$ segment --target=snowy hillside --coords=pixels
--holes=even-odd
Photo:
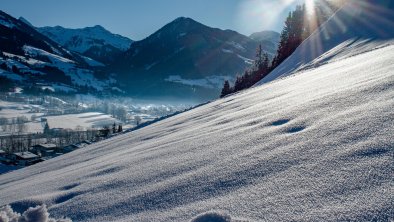
[[[371,38],[361,51],[358,47],[337,45],[347,57],[327,57],[323,60],[315,60],[315,66],[309,66],[287,78],[271,82],[210,103],[136,131],[106,140],[54,159],[0,176],[0,206],[10,204],[13,209],[20,212],[40,204],[47,204],[51,216],[58,218],[65,216],[78,221],[190,221],[198,215],[213,211],[220,212],[206,215],[250,221],[390,221],[394,220],[393,183],[394,161],[394,112],[394,52],[393,35],[388,32],[386,38]],[[354,26],[346,26],[348,33],[359,28]],[[377,28],[382,28],[377,21],[369,20]],[[322,39],[323,45],[328,40]]]
[[[319,30],[314,33],[283,63],[260,82],[260,84],[268,82],[280,77],[284,77],[301,70],[318,66],[324,64],[329,61],[335,60],[339,60],[353,56],[373,49],[387,46],[391,40],[394,33],[394,15],[393,10],[387,9],[388,6],[382,7],[378,7],[368,3],[364,0],[362,1],[352,1],[337,12],[335,17],[326,22]],[[370,1],[373,2],[385,2],[381,0]]]

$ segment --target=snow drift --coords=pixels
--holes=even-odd
[[[353,56],[332,57],[308,67],[287,78],[271,82],[197,108],[133,132],[109,139],[45,162],[0,176],[0,205],[10,204],[14,209],[27,209],[32,206],[47,204],[50,214],[56,217],[68,216],[74,221],[188,221],[211,216],[223,221],[235,218],[244,218],[248,221],[389,221],[394,219],[393,185],[394,159],[394,60],[393,35],[385,38],[372,38],[362,48],[343,45],[341,41],[333,47]],[[209,214],[204,212],[229,212],[223,215]],[[348,31],[359,28],[350,25]],[[394,27],[382,27],[388,30],[394,30]],[[364,6],[361,10],[370,10]],[[284,64],[292,62],[290,58]],[[379,28],[380,22],[374,26]]]

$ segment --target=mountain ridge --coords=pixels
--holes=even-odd
[[[103,63],[107,64],[114,61],[112,60],[117,57],[124,51],[128,49],[133,41],[130,39],[121,35],[112,33],[100,25],[94,25],[96,26],[81,28],[73,29],[69,28],[65,28],[61,26],[49,27],[40,27],[36,28],[40,32],[45,35],[57,42],[64,47],[72,51],[74,51]]]
[[[150,89],[146,88],[142,89],[143,94],[155,96],[160,95],[167,92],[160,87],[165,85],[171,88],[178,87],[182,92],[178,94],[188,97],[196,97],[195,90],[201,91],[205,90],[211,94],[207,98],[214,98],[218,96],[224,80],[234,80],[237,74],[241,73],[252,64],[255,57],[256,49],[259,43],[233,30],[222,30],[217,28],[213,28],[187,17],[179,17],[165,25],[161,28],[143,40],[134,42],[126,52],[122,59],[113,64],[123,82],[135,87],[130,87],[130,94],[138,93],[140,85],[151,85]],[[271,56],[277,51],[270,46],[262,45],[263,50],[266,50]]]

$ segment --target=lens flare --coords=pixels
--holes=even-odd
[[[314,14],[315,3],[314,0],[305,0],[305,5],[307,13],[310,15]]]

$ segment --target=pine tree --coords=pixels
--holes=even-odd
[[[259,70],[260,69],[263,62],[263,52],[261,44],[259,44],[258,48],[257,46],[256,54],[256,58],[254,62],[254,66],[255,70]]]
[[[47,135],[50,134],[50,128],[48,123],[47,121],[44,127],[43,133]]]
[[[112,127],[112,132],[115,133],[116,133],[116,124],[115,121]]]
[[[120,125],[119,123],[118,130],[119,133],[123,131],[121,123]]]
[[[231,93],[232,93],[231,90],[231,88],[228,80],[225,80],[224,85],[222,89],[221,95],[220,97],[222,98],[227,95]]]

